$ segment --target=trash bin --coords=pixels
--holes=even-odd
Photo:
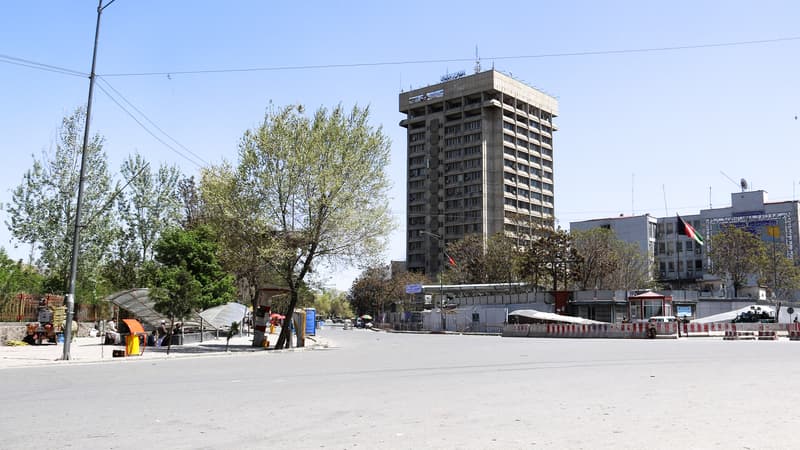
[[[129,335],[125,337],[126,341],[126,356],[137,355],[138,357],[139,353],[139,337],[135,335]]]

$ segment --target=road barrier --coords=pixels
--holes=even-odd
[[[533,337],[556,338],[677,338],[677,323],[652,323],[612,324],[509,324],[504,327],[502,337]]]
[[[581,338],[678,338],[679,327],[682,337],[721,337],[725,340],[777,340],[782,336],[786,336],[791,340],[800,340],[800,323],[785,324],[771,323],[713,323],[709,324],[677,323],[635,323],[613,324],[609,323],[595,324],[552,324],[509,324],[504,326],[502,336],[507,337]]]
[[[776,331],[767,330],[763,330],[758,332],[758,340],[777,340],[778,336]]]

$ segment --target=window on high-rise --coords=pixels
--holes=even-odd
[[[469,146],[471,147],[466,147],[463,149],[464,153],[464,156],[468,156],[481,153],[481,147],[479,146]]]
[[[477,120],[473,121],[464,123],[464,129],[465,131],[472,130],[476,130],[481,128],[481,120]]]
[[[448,135],[455,134],[461,131],[461,125],[453,125],[449,126],[445,126],[445,135]]]

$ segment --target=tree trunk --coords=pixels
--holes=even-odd
[[[291,337],[291,323],[294,310],[298,302],[299,297],[296,289],[291,288],[289,305],[285,314],[284,323],[281,330],[281,333],[276,344],[275,348],[278,349],[288,348]]]

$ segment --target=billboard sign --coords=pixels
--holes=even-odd
[[[406,284],[405,292],[408,294],[417,294],[422,292],[422,285],[420,284],[408,284],[407,286]]]

